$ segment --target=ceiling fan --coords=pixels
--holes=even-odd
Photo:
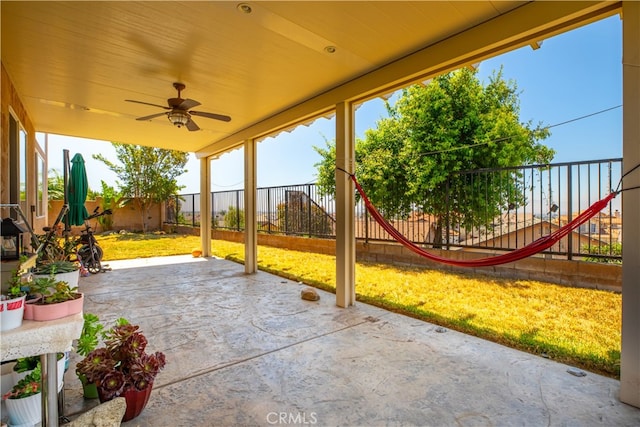
[[[189,131],[196,131],[200,129],[198,125],[193,121],[191,115],[196,116],[214,119],[228,122],[232,119],[229,116],[206,112],[196,111],[189,110],[201,104],[197,101],[190,99],[181,99],[181,92],[186,86],[182,83],[176,82],[172,85],[178,92],[177,97],[167,99],[168,106],[164,106],[140,101],[128,99],[124,101],[159,107],[168,111],[137,118],[138,121],[147,121],[159,116],[166,115],[171,123],[180,128],[185,125]]]

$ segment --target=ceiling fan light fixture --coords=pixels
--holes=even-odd
[[[168,118],[171,123],[179,128],[186,125],[188,122],[190,118],[188,114],[184,111],[172,111],[168,113]]]
[[[250,5],[246,3],[240,3],[237,5],[237,9],[242,12],[246,14],[248,14],[252,13],[252,9]]]

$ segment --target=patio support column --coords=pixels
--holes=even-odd
[[[623,215],[624,219],[623,236],[622,320],[621,382],[620,401],[640,408],[640,331],[638,327],[640,323],[640,250],[640,189],[623,192]],[[622,10],[623,24],[623,110],[623,159],[624,173],[640,163],[640,80],[640,2],[632,1],[624,1]],[[623,179],[624,188],[640,187],[640,170],[636,170]]]
[[[200,159],[200,226],[201,248],[203,257],[209,257],[211,254],[211,220],[212,216],[211,207],[211,163],[210,159],[205,157]]]
[[[355,162],[355,154],[354,117],[352,104],[348,102],[342,102],[336,105],[336,238],[336,304],[340,307],[347,307],[355,304],[355,187],[349,176],[340,169],[354,174]]]
[[[244,144],[244,204],[245,226],[245,273],[250,274],[257,272],[257,210],[256,206],[257,190],[257,156],[256,143],[255,139],[247,139]]]

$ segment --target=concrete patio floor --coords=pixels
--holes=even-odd
[[[313,303],[299,298],[304,285],[263,272],[246,276],[242,265],[219,259],[182,256],[111,262],[112,271],[80,279],[80,290],[85,293],[85,312],[96,313],[107,326],[120,316],[141,327],[148,339],[150,351],[164,351],[168,364],[156,379],[150,401],[141,415],[124,426],[265,426],[278,425],[359,426],[640,426],[640,410],[618,401],[619,381],[590,373],[581,377],[570,374],[568,366],[361,303],[345,310],[335,306],[335,295],[320,291],[321,299]],[[73,355],[65,380],[65,415],[72,418],[98,403],[82,397],[80,384],[73,371],[79,356]]]

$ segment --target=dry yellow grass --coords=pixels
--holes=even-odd
[[[356,268],[356,290],[359,300],[524,350],[615,377],[619,375],[621,316],[621,295],[613,292],[567,287],[536,281],[498,279],[487,276],[459,274],[426,269],[357,263]],[[258,250],[258,262],[261,269],[328,290],[335,291],[335,257],[331,256],[260,246]],[[105,253],[105,259],[128,258],[186,253],[199,246],[199,238],[192,236],[154,236],[150,238],[113,236],[99,239]],[[244,259],[244,248],[242,244],[223,241],[214,241],[211,248],[214,255],[240,262]]]

